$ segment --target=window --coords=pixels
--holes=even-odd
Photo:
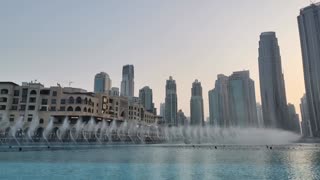
[[[35,106],[30,106],[29,105],[28,110],[35,110]]]
[[[6,110],[6,106],[4,105],[0,105],[0,110]]]
[[[61,106],[60,109],[60,111],[65,111],[65,106]]]
[[[51,104],[56,104],[56,99],[51,99]]]
[[[44,120],[42,119],[40,119],[39,123],[42,124],[44,123]]]
[[[9,92],[9,90],[7,89],[1,89],[0,94],[8,94]]]
[[[76,103],[79,104],[83,103],[82,102],[82,101],[81,97],[77,97],[76,99]]]
[[[30,93],[30,95],[36,95],[37,94],[36,90],[31,90]]]
[[[67,109],[67,111],[73,111],[73,109],[70,105]]]
[[[33,121],[32,120],[32,116],[31,119],[29,116],[27,120],[29,122]]]
[[[1,97],[0,100],[0,102],[7,102],[7,98],[5,97]]]
[[[57,96],[57,91],[53,91],[52,94],[52,96]]]
[[[42,104],[43,105],[47,105],[48,103],[48,99],[42,99],[41,105]]]
[[[10,117],[9,121],[12,122],[14,121],[14,118]]]
[[[26,109],[26,105],[21,105],[20,108],[20,110],[25,111]]]
[[[79,111],[77,112],[81,111],[81,109],[79,106],[75,108],[75,111]]]
[[[74,99],[71,95],[71,97],[69,97],[69,104],[74,104]]]
[[[66,104],[66,99],[61,99],[60,104]]]
[[[54,106],[53,105],[50,109],[50,111],[56,111],[56,107]]]
[[[44,89],[40,91],[40,94],[43,95],[50,95],[50,90],[46,89]]]
[[[47,107],[46,106],[42,106],[40,109],[40,111],[47,111]]]
[[[85,106],[83,110],[85,112],[87,112],[87,108]]]
[[[13,104],[18,104],[19,102],[19,98],[13,98],[12,103]]]
[[[17,110],[19,108],[17,106],[13,106],[12,105],[11,110]]]
[[[31,97],[30,99],[29,97],[29,103],[35,103],[36,102],[36,98],[35,97]]]
[[[20,95],[20,91],[18,90],[14,90],[14,96],[19,96]]]

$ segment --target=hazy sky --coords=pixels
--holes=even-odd
[[[157,0],[57,0],[53,1],[45,0],[11,1],[0,1],[0,20],[1,24],[0,33],[0,81],[12,81],[19,84],[24,81],[38,80],[46,86],[53,86],[58,82],[64,86],[68,86],[68,81],[73,81],[72,86],[79,87],[92,91],[94,75],[102,70],[109,74],[113,82],[113,86],[120,87],[122,66],[126,64],[135,64],[135,95],[138,95],[138,90],[147,84],[153,89],[155,105],[159,108],[159,103],[164,101],[165,87],[165,82],[171,74],[177,83],[178,97],[178,108],[183,110],[189,117],[191,89],[192,83],[196,78],[202,82],[206,116],[208,116],[208,91],[214,87],[217,74],[230,75],[233,71],[250,70],[251,78],[255,81],[257,101],[260,102],[260,91],[258,71],[258,43],[260,33],[264,31],[276,31],[279,40],[288,101],[296,104],[296,109],[300,114],[299,105],[300,99],[304,92],[304,85],[297,19],[300,8],[309,5],[310,0],[227,0]]]

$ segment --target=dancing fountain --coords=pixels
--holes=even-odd
[[[11,127],[9,123],[0,122],[7,127],[2,126],[0,139],[2,144],[22,146],[23,145],[44,145],[48,146],[61,145],[87,145],[124,144],[148,144],[152,143],[181,144],[250,144],[254,145],[271,144],[284,144],[296,141],[301,137],[299,135],[289,132],[271,129],[245,128],[231,128],[201,127],[184,126],[178,127],[169,127],[161,126],[156,123],[152,124],[146,124],[140,121],[123,121],[97,120],[92,117],[86,120],[79,118],[72,123],[67,117],[59,124],[54,117],[50,117],[49,121],[45,128],[40,126],[38,118],[34,118],[31,123],[26,127],[27,125],[21,116]]]

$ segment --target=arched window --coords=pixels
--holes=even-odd
[[[81,97],[77,97],[76,100],[76,104],[81,104],[82,102],[82,101]]]
[[[7,89],[1,89],[0,95],[1,94],[8,94],[9,92],[9,90]]]
[[[73,107],[69,106],[67,109],[67,111],[73,111]]]
[[[91,108],[88,108],[88,112],[91,113]]]
[[[30,93],[30,95],[36,95],[37,94],[36,90],[31,90]]]
[[[79,106],[75,108],[75,111],[79,111],[77,112],[81,111],[81,109]]]
[[[87,104],[88,102],[87,98],[84,99],[84,104]]]
[[[87,112],[87,108],[85,106],[83,110],[85,112]]]
[[[41,118],[39,121],[39,124],[43,124],[44,122],[43,118],[42,120]]]
[[[69,97],[69,104],[74,104],[74,99],[71,95],[71,97]]]
[[[89,105],[93,104],[92,103],[91,99],[89,99]]]

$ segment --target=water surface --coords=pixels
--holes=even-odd
[[[188,146],[180,145],[137,145],[127,146],[123,145],[107,146],[103,148],[97,149],[42,151],[4,152],[0,152],[0,179],[70,179],[211,179],[309,179],[320,179],[320,148],[315,144],[297,144],[293,145],[285,145],[273,146],[271,151],[270,147],[262,146],[250,146],[232,145],[206,146],[192,145]]]

